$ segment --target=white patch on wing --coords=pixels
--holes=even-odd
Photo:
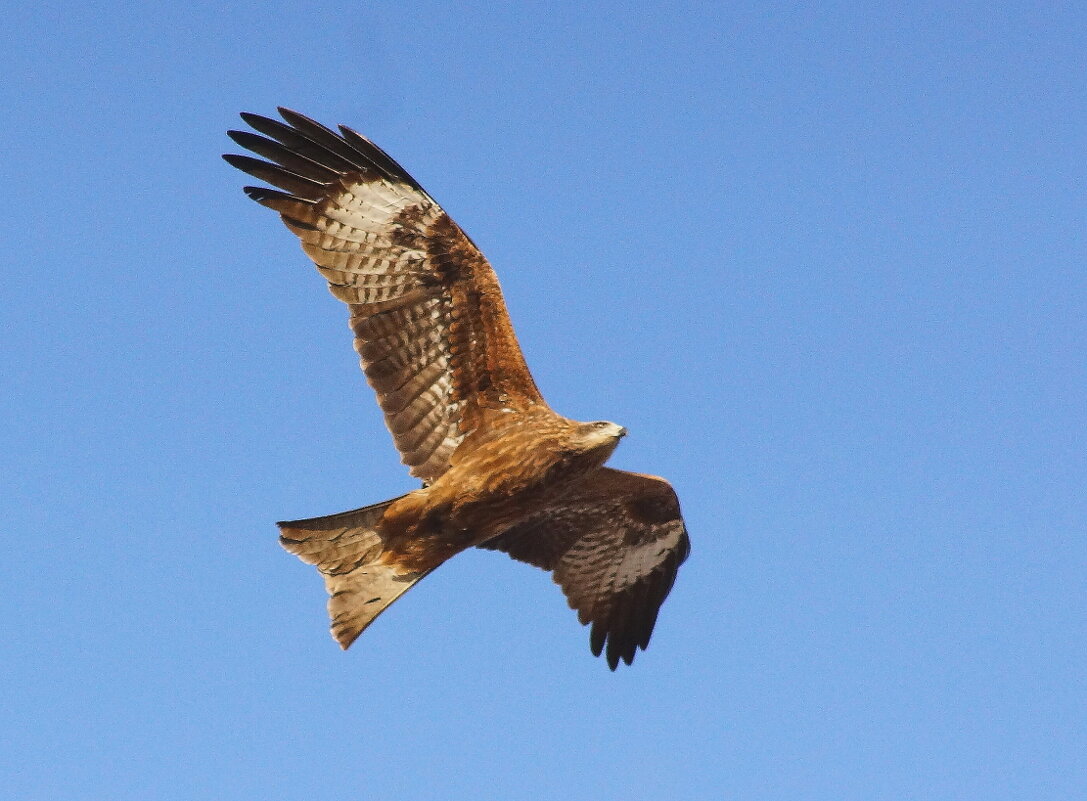
[[[432,202],[412,191],[383,181],[355,182],[346,186],[344,193],[335,198],[336,204],[328,209],[327,216],[334,220],[357,230],[380,234],[387,232],[393,219],[409,206],[420,206],[425,210],[424,219],[428,224],[437,218],[437,211]]]

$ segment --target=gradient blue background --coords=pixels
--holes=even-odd
[[[43,3],[8,9],[1,59],[4,278],[0,288],[0,488],[4,522],[0,582],[0,794],[13,799],[824,799],[828,801],[1087,798],[1087,403],[1087,135],[1087,14],[1080,3],[738,4],[510,4],[488,11],[444,4],[195,3],[180,5]],[[240,109],[270,114],[278,103],[363,131],[403,162],[474,238],[497,267],[527,359],[552,406],[571,417],[616,419],[632,430],[611,463],[668,476],[678,488],[695,545],[646,653],[614,675],[588,653],[587,638],[547,575],[493,553],[470,552],[425,580],[344,655],[329,640],[319,577],[277,546],[273,520],[329,513],[394,496],[416,485],[400,465],[352,353],[345,315],[275,216],[241,195],[246,178],[219,160]]]

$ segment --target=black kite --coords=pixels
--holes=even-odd
[[[241,116],[257,132],[229,131],[234,141],[268,161],[237,155],[223,156],[230,164],[280,189],[244,187],[248,197],[278,212],[327,281],[333,295],[348,304],[355,347],[403,461],[424,486],[397,499],[328,517],[279,523],[283,547],[319,569],[328,588],[332,635],[345,650],[388,605],[441,563],[471,546],[494,549],[552,572],[583,624],[592,624],[590,642],[594,655],[604,652],[612,670],[647,646],[659,610],[690,547],[674,489],[663,479],[603,467],[626,430],[611,422],[579,423],[551,411],[531,377],[515,337],[494,271],[469,238],[401,166],[367,139],[342,125],[338,134],[294,111],[279,109],[286,123],[249,113]]]

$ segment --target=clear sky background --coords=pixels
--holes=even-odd
[[[840,801],[1087,798],[1087,228],[1087,13],[1081,3],[509,4],[487,11],[451,4],[190,3],[185,5],[41,3],[8,9],[1,59],[4,278],[0,286],[0,475],[4,554],[0,564],[0,794],[13,799],[444,799],[771,799]],[[487,551],[457,557],[402,599],[345,655],[329,639],[319,576],[277,546],[274,520],[330,513],[395,496],[417,485],[400,465],[352,351],[345,314],[276,217],[241,194],[246,178],[219,160],[242,109],[270,115],[279,104],[365,132],[405,165],[468,231],[496,266],[529,364],[551,405],[575,419],[614,419],[631,429],[611,464],[667,476],[678,488],[694,545],[646,654],[612,675],[546,574]]]

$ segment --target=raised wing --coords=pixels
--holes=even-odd
[[[547,508],[479,547],[507,552],[512,557],[552,572],[582,624],[591,624],[590,643],[593,654],[599,656],[607,644],[606,657],[610,669],[615,670],[620,659],[631,665],[637,648],[646,649],[660,609],[691,549],[675,492],[667,480],[603,467]]]
[[[484,423],[489,413],[504,410],[522,411],[544,402],[522,358],[493,269],[468,237],[401,166],[363,136],[342,125],[338,134],[294,111],[279,109],[286,123],[252,114],[241,115],[258,133],[229,131],[234,141],[268,161],[237,155],[223,156],[230,164],[285,191],[245,186],[249,198],[277,211],[328,282],[332,294],[349,305],[351,326],[363,370],[375,392],[398,451],[412,474],[430,483],[447,470],[450,456],[466,435]]]

